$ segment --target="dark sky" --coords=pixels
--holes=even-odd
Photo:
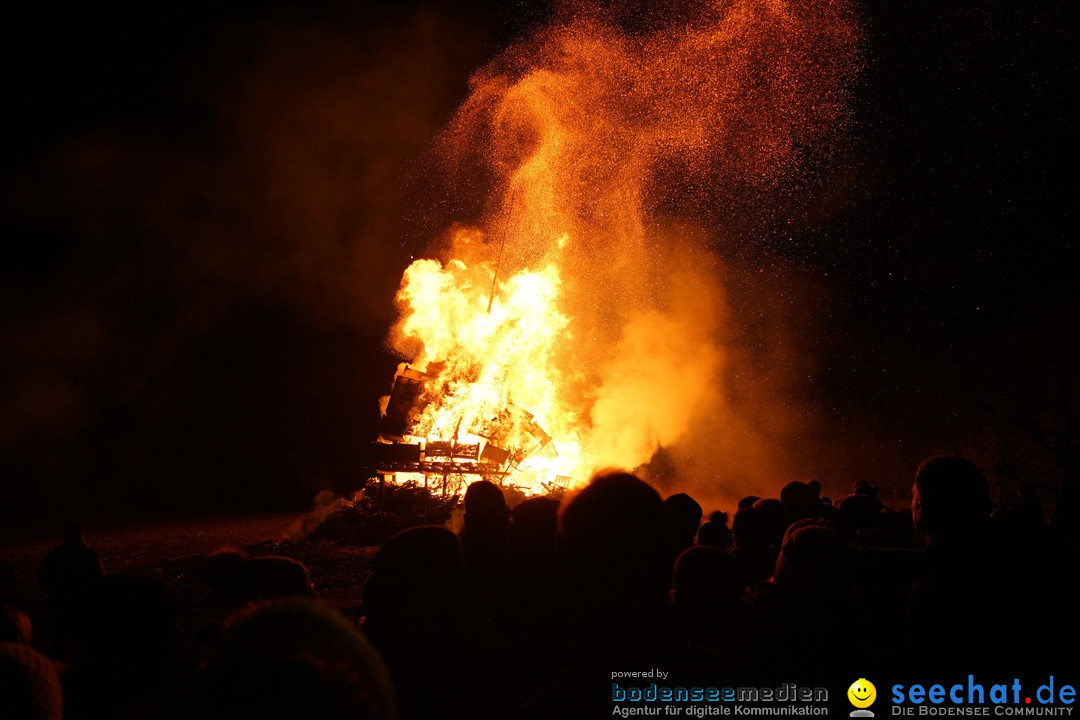
[[[0,515],[26,515],[58,508],[154,511],[245,510],[303,507],[321,487],[348,487],[374,435],[377,396],[386,391],[395,361],[382,350],[402,269],[443,226],[425,158],[433,139],[466,93],[469,73],[557,11],[530,3],[507,9],[496,3],[239,3],[228,6],[199,2],[142,8],[34,6],[3,24],[5,123],[0,195],[3,260],[0,264]],[[928,1],[866,3],[866,66],[858,82],[849,139],[821,182],[790,188],[791,201],[763,212],[748,198],[745,242],[716,247],[751,278],[755,267],[816,278],[822,308],[793,323],[816,360],[806,391],[830,422],[827,432],[851,466],[836,473],[846,479],[889,462],[881,477],[908,476],[921,453],[968,448],[992,399],[1070,374],[1077,358],[1077,253],[1070,97],[1075,94],[1075,11],[1064,2],[944,4]],[[627,2],[614,11],[628,28],[661,18]],[[736,312],[743,308],[737,282],[729,291]]]

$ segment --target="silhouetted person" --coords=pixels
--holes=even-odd
[[[958,456],[936,456],[923,461],[917,471],[913,489],[912,512],[916,528],[927,535],[930,544],[960,540],[968,533],[982,531],[993,507],[989,492],[989,485],[983,473],[971,462]]]
[[[833,515],[823,514],[822,517],[833,522],[845,538],[864,549],[871,548],[913,549],[925,547],[926,538],[915,529],[910,508],[896,510],[884,504],[877,495],[879,489],[863,479],[853,484],[851,492],[835,504]]]
[[[700,504],[689,495],[685,493],[679,493],[670,496],[664,500],[664,504],[672,514],[674,520],[677,546],[680,551],[693,545],[700,526],[703,512]]]
[[[732,521],[732,531],[733,543],[729,552],[739,565],[747,585],[751,587],[771,576],[774,569],[777,551],[770,543],[771,533],[767,520],[759,510],[753,507],[739,509]]]
[[[251,557],[244,551],[234,548],[224,548],[211,553],[203,562],[203,573],[207,583],[231,608],[238,608],[247,603],[271,600],[288,597],[309,597],[314,595],[309,570],[303,563],[288,557],[271,555],[267,556]]]
[[[14,566],[5,561],[0,561],[0,642],[15,642],[30,645],[32,639],[30,618],[23,612],[15,606],[16,596],[16,583]]]
[[[716,511],[710,514],[709,520],[699,528],[697,540],[701,544],[717,548],[726,551],[730,549],[733,541],[731,530],[728,526],[728,514],[722,511]]]
[[[466,588],[463,558],[457,536],[443,527],[424,526],[407,529],[388,540],[376,554],[370,576],[364,588],[364,632],[379,649],[398,692],[399,710],[403,718],[498,716],[506,712],[507,651],[484,609]]]
[[[299,720],[307,717],[322,720],[391,720],[397,716],[392,685],[385,665],[367,638],[338,612],[311,598],[292,598],[261,606],[238,618],[222,638],[206,667],[204,706],[198,716],[218,720]]]
[[[778,549],[782,541],[787,524],[788,510],[778,498],[763,498],[754,503],[753,508],[759,512],[764,522],[768,540],[768,544]]]
[[[65,679],[66,719],[77,720],[84,718],[120,720],[152,717],[164,719],[182,717],[186,711],[185,703],[190,695],[191,669],[179,662],[180,638],[178,629],[179,601],[175,593],[162,580],[136,575],[115,575],[102,578],[87,594],[80,606],[72,644],[72,660]]]
[[[1043,508],[1037,496],[1037,487],[1032,483],[1023,481],[1018,484],[1016,495],[1016,501],[996,509],[991,517],[999,518],[1015,527],[1019,532],[1036,532],[1045,527]]]
[[[851,494],[840,501],[838,509],[841,520],[849,538],[854,537],[859,531],[875,529],[882,522],[882,505],[876,497],[866,494]]]
[[[525,500],[514,508],[509,534],[510,552],[514,568],[518,571],[518,578],[524,573],[550,579],[557,571],[557,519],[560,502],[550,497],[534,497]]]
[[[471,484],[466,491],[464,499],[464,525],[460,538],[465,565],[467,585],[480,599],[489,613],[500,625],[508,613],[509,540],[510,513],[502,489],[490,481],[481,480]]]
[[[0,642],[10,642],[23,644],[28,646],[32,645],[32,624],[28,615],[12,605],[1,605],[0,610]]]
[[[619,472],[597,474],[587,486],[564,502],[559,518],[561,564],[571,599],[577,606],[583,632],[604,646],[616,647],[639,642],[655,632],[666,607],[673,561],[672,548],[677,547],[674,522],[655,489],[631,474]]]
[[[0,716],[7,720],[60,720],[64,717],[63,708],[63,694],[56,668],[51,661],[25,644],[0,642]]]
[[[855,593],[853,551],[835,529],[814,519],[803,519],[791,525],[785,534],[771,580],[757,586],[752,600],[755,624],[761,639],[757,647],[761,661],[782,670],[822,670],[835,666],[837,662],[860,655],[862,644],[873,636],[866,626],[864,613]]]
[[[906,612],[907,630],[911,650],[918,662],[954,666],[956,662],[973,666],[1001,654],[1003,639],[997,633],[1000,615],[1006,607],[1010,616],[1019,610],[1014,604],[1023,593],[1014,592],[1025,580],[1013,565],[1011,554],[1001,535],[991,528],[989,518],[992,503],[986,478],[973,463],[955,456],[942,456],[925,460],[919,465],[912,494],[912,515],[917,529],[927,535],[927,548],[923,555],[921,577],[908,595]]]
[[[1012,657],[1025,657],[1027,663],[1053,664],[1049,659],[1075,647],[1075,558],[1061,553],[1045,535],[1022,532],[1009,523],[990,520],[992,506],[987,479],[973,463],[954,455],[927,458],[917,470],[911,510],[916,527],[929,538],[922,560],[922,572],[907,598],[906,621],[911,654],[921,662],[954,668],[960,662],[972,667],[985,667],[996,660],[1003,669]]]
[[[760,496],[749,495],[742,498],[737,504],[737,510],[753,507],[757,501],[761,500]]]
[[[502,489],[490,481],[482,480],[473,483],[467,488],[464,499],[464,535],[469,533],[494,537],[500,539],[505,537],[509,530],[510,513]]]
[[[820,498],[816,508],[815,514],[812,516],[826,523],[839,527],[842,522],[841,514],[837,506],[827,497]]]
[[[502,627],[503,633],[515,649],[522,666],[518,676],[535,689],[545,681],[562,660],[564,626],[566,617],[565,598],[560,581],[557,554],[557,518],[560,502],[550,497],[532,497],[523,501],[513,509],[509,536],[512,614]]]
[[[601,710],[602,695],[589,690],[605,668],[645,666],[647,662],[673,668],[679,643],[670,623],[669,592],[674,549],[677,545],[673,519],[656,490],[630,473],[609,471],[596,474],[588,485],[565,499],[559,513],[559,559],[568,604],[566,657],[569,663],[563,674],[545,692],[532,699],[522,711],[525,718],[558,717],[570,707],[583,718]]]
[[[782,487],[779,498],[785,509],[785,517],[784,522],[786,527],[798,520],[817,517],[819,513],[820,500],[818,491],[808,484],[797,481],[793,481]]]
[[[44,587],[48,595],[53,626],[52,653],[58,657],[65,653],[70,643],[73,624],[77,608],[87,593],[105,574],[99,555],[85,543],[82,527],[75,523],[68,523],[64,528],[64,542],[48,552],[39,570],[38,577],[39,584]]]
[[[684,640],[716,649],[727,650],[733,646],[734,636],[741,618],[740,608],[747,587],[741,569],[733,557],[718,548],[700,545],[684,550],[676,560],[673,575],[673,603],[680,632]]]
[[[834,528],[810,519],[805,519],[792,525],[786,533],[776,564],[772,580],[778,585],[799,591],[809,598],[829,598],[846,596],[850,591],[854,575],[851,550]]]

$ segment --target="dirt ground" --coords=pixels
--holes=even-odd
[[[86,542],[98,552],[107,573],[133,573],[159,577],[171,586],[179,596],[182,609],[180,628],[185,637],[198,637],[201,629],[222,621],[228,612],[207,589],[201,578],[201,560],[211,551],[226,546],[244,548],[252,555],[284,555],[303,562],[310,570],[313,583],[321,598],[354,619],[360,615],[362,592],[377,547],[357,547],[325,542],[310,542],[299,534],[299,524],[303,514],[288,514],[190,518],[86,528]],[[34,645],[47,648],[50,638],[46,597],[37,582],[37,570],[49,549],[59,543],[59,538],[44,540],[38,537],[5,540],[0,549],[0,557],[14,565],[17,579],[17,604],[30,615],[34,625]]]

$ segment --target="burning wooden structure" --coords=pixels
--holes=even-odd
[[[532,458],[555,458],[558,454],[551,436],[544,430],[529,411],[510,403],[493,416],[475,420],[470,428],[462,428],[461,418],[446,439],[434,434],[420,435],[416,420],[424,405],[433,399],[424,392],[426,381],[434,380],[434,376],[404,364],[398,369],[390,395],[385,400],[378,441],[374,443],[374,463],[367,474],[394,482],[417,481],[427,488],[445,494],[457,494],[475,480],[482,479],[516,487],[527,493],[544,492],[560,492],[568,486],[570,478],[565,476],[541,477],[537,469],[527,466],[526,462]],[[445,369],[445,363],[432,363],[428,371],[437,374]]]

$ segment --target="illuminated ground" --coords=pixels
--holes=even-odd
[[[303,515],[294,513],[180,519],[154,524],[142,523],[126,526],[118,524],[96,530],[87,527],[87,542],[100,553],[107,573],[134,573],[160,577],[173,587],[179,595],[182,609],[181,628],[187,635],[197,634],[199,628],[224,619],[226,611],[201,583],[200,560],[206,553],[223,546],[244,547],[253,555],[281,554],[303,561],[309,568],[316,588],[322,598],[348,614],[355,615],[360,605],[362,586],[367,577],[375,548],[340,547],[327,543],[313,543],[291,536],[290,531]],[[19,603],[34,619],[35,645],[47,646],[49,635],[44,594],[36,581],[37,568],[54,541],[40,539],[40,533],[25,533],[22,540],[5,539],[0,556],[16,566]]]

